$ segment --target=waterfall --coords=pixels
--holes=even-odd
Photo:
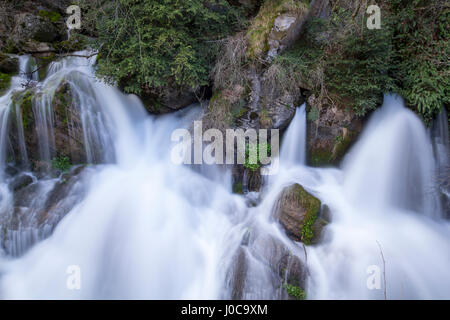
[[[374,113],[360,138],[346,157],[341,168],[312,168],[305,166],[306,126],[305,105],[299,107],[284,136],[280,157],[280,171],[269,179],[260,203],[256,206],[248,206],[246,197],[231,193],[231,171],[213,166],[197,169],[171,162],[171,134],[175,129],[189,128],[202,112],[195,106],[167,116],[149,116],[136,96],[128,95],[94,77],[95,58],[67,57],[50,65],[46,77],[37,82],[32,102],[41,160],[50,161],[59,147],[55,140],[56,122],[52,102],[60,85],[65,83],[71,91],[71,100],[66,107],[69,113],[67,125],[82,138],[87,167],[79,166],[58,177],[47,175],[36,176],[26,171],[17,175],[29,175],[33,179],[23,196],[14,191],[6,173],[0,182],[0,224],[5,231],[0,240],[0,246],[4,251],[0,258],[0,298],[51,299],[288,299],[284,286],[292,276],[304,281],[308,299],[329,298],[384,299],[384,289],[388,298],[448,298],[450,283],[450,223],[442,218],[445,210],[440,204],[435,177],[441,165],[436,163],[431,139],[419,118],[406,108],[399,97],[386,95],[384,105]],[[285,187],[297,182],[330,209],[331,219],[319,244],[305,247],[287,236],[274,215],[280,194]],[[20,77],[14,77],[9,91],[0,98],[0,152],[2,172],[6,171],[8,134],[13,92],[23,90]],[[386,288],[370,290],[367,271],[386,269]],[[79,273],[80,286],[73,288],[73,269]],[[442,141],[443,133],[434,137],[435,144],[443,145]],[[22,203],[17,205],[19,195]]]
[[[281,165],[299,164],[305,164],[306,154],[306,118],[305,103],[301,107],[297,108],[295,115],[285,134],[281,150],[280,159],[285,163],[281,163]]]
[[[448,122],[448,115],[444,107],[433,124],[432,133],[434,150],[437,166],[437,176],[438,184],[441,195],[442,205],[446,214],[447,212],[446,218],[450,218],[450,183],[449,179],[450,173],[450,146]]]

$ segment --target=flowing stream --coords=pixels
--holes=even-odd
[[[421,299],[450,297],[450,222],[444,219],[448,212],[448,189],[437,181],[437,177],[448,168],[448,122],[443,114],[431,133],[397,96],[386,96],[383,106],[374,113],[359,140],[346,156],[340,168],[311,168],[305,165],[306,127],[305,106],[299,108],[284,136],[278,173],[270,176],[261,193],[261,202],[256,206],[249,206],[246,196],[232,194],[231,171],[222,168],[204,165],[200,170],[171,163],[172,130],[190,127],[193,120],[201,118],[201,109],[194,105],[175,114],[157,117],[148,115],[138,98],[126,95],[96,79],[94,75],[95,58],[68,57],[49,66],[47,77],[39,81],[34,77],[39,94],[33,101],[41,161],[50,161],[54,155],[53,116],[51,102],[60,83],[67,80],[73,94],[75,109],[80,115],[87,164],[79,178],[51,209],[46,207],[50,198],[55,197],[54,186],[63,186],[68,177],[36,176],[24,165],[21,171],[33,179],[31,197],[26,209],[18,213],[8,174],[8,133],[11,114],[13,92],[23,90],[20,83],[31,78],[23,74],[13,78],[10,90],[0,98],[0,249],[0,299],[55,299],[288,299],[283,284],[294,275],[304,280],[308,299]],[[298,182],[330,209],[331,219],[319,245],[305,246],[288,238],[273,215],[282,189]],[[381,287],[370,290],[368,285],[371,270],[381,271]],[[22,128],[18,127],[22,163],[28,162]],[[79,271],[80,287],[73,288],[68,284],[74,268]],[[21,69],[26,70],[30,57],[21,57]]]

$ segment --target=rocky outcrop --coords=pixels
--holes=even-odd
[[[270,61],[275,57],[294,44],[300,38],[304,24],[312,16],[319,16],[328,8],[328,0],[314,0],[310,1],[304,0],[283,0],[279,1],[266,1],[262,6],[258,14],[252,22],[247,33],[249,44],[248,56],[253,59],[261,59]]]
[[[35,0],[33,1],[24,1],[20,3],[1,2],[0,7],[0,16],[1,20],[0,27],[0,51],[10,53],[30,53],[54,51],[56,43],[65,40],[67,28],[64,21],[65,9],[69,6],[71,2],[66,0],[54,1]]]
[[[0,71],[1,73],[10,74],[15,74],[18,72],[19,68],[19,62],[17,57],[0,53]]]
[[[296,241],[301,241],[305,244],[315,244],[320,240],[322,229],[328,223],[321,214],[321,201],[311,195],[299,184],[294,184],[283,191],[280,197],[277,209],[275,212],[275,218],[279,219],[280,223],[283,227],[290,238]]]
[[[352,109],[344,106],[333,106],[319,99],[313,94],[308,99],[307,103],[308,107],[307,122],[307,136],[308,164],[315,166],[337,165],[344,155],[356,140],[362,130],[363,122],[361,118],[357,117]]]

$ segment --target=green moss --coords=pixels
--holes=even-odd
[[[300,227],[300,236],[303,243],[307,245],[311,243],[315,236],[313,226],[317,219],[320,211],[321,203],[318,199],[311,195],[301,186],[297,184],[294,189],[295,195],[298,201],[301,206],[305,211],[305,216],[303,222]]]
[[[61,19],[61,15],[59,13],[50,11],[42,10],[41,9],[38,13],[38,15],[48,20],[53,23],[57,22]]]
[[[1,93],[7,90],[10,86],[10,84],[12,76],[8,74],[2,73],[0,73],[0,93]]]
[[[67,101],[67,96],[69,93],[69,88],[67,83],[66,83],[58,90],[55,92],[55,96],[53,98],[53,103],[55,106],[55,110],[63,125],[67,126],[69,122],[69,114],[67,111],[67,109],[69,105],[69,101]]]
[[[57,51],[62,52],[71,52],[78,51],[82,50],[88,46],[90,41],[85,36],[77,34],[72,34],[74,35],[71,35],[70,39],[58,42],[53,44],[54,47]]]
[[[15,106],[19,106],[22,120],[23,129],[26,131],[32,128],[32,124],[34,123],[34,117],[32,104],[33,94],[32,90],[27,90],[23,92],[18,92],[13,95],[12,99]]]
[[[310,162],[312,166],[321,166],[330,164],[332,159],[333,155],[332,151],[327,148],[315,148],[311,150],[310,158]]]
[[[243,194],[243,187],[242,182],[235,182],[233,185],[233,193],[238,194]]]
[[[298,300],[305,300],[306,298],[306,293],[301,287],[286,283],[282,286],[285,288],[287,293]]]

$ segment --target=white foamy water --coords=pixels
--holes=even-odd
[[[91,166],[79,188],[83,195],[56,226],[43,234],[32,228],[26,233],[14,233],[15,254],[6,252],[0,260],[0,297],[6,299],[24,298],[29,299],[214,299],[218,298],[277,299],[288,298],[282,286],[285,280],[277,274],[282,260],[292,272],[298,267],[296,260],[307,266],[303,271],[308,298],[329,298],[384,299],[384,290],[368,290],[367,285],[367,268],[374,265],[383,269],[379,244],[385,259],[387,298],[450,298],[450,223],[442,219],[444,212],[435,191],[433,178],[436,171],[431,141],[419,119],[403,106],[401,99],[391,96],[386,97],[384,106],[375,113],[360,139],[347,156],[340,169],[318,169],[305,166],[306,119],[304,106],[299,108],[283,140],[279,174],[270,177],[262,195],[263,201],[256,207],[247,207],[245,197],[231,193],[230,172],[213,167],[203,170],[194,170],[187,166],[176,166],[170,160],[172,130],[182,127],[188,128],[201,111],[195,106],[172,115],[154,117],[147,115],[140,101],[98,81],[94,76],[93,59],[71,57],[50,65],[48,77],[39,83],[45,93],[33,104],[38,126],[46,128],[39,137],[42,159],[52,158],[52,119],[51,100],[60,82],[65,79],[74,93],[75,104],[81,115],[87,163],[103,163]],[[283,187],[298,182],[330,208],[332,221],[325,229],[324,239],[319,245],[306,247],[289,239],[273,217],[273,209]],[[14,197],[7,185],[1,183],[1,215],[10,215]],[[5,124],[11,103],[9,91],[0,101],[0,120]],[[71,271],[74,265],[80,272],[80,290],[70,290]],[[41,182],[39,194],[45,195],[55,181],[47,179]],[[6,145],[7,129],[2,124],[0,146]],[[2,147],[1,156],[3,168],[6,160],[6,147]],[[19,90],[19,85],[13,82],[12,89]],[[27,249],[20,249],[25,242]]]

